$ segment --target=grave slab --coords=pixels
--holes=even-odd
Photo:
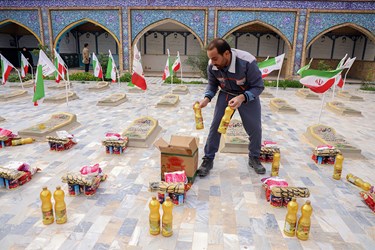
[[[127,100],[126,95],[127,94],[121,93],[115,93],[108,96],[97,102],[97,106],[117,106],[123,103]]]
[[[298,111],[293,107],[285,100],[280,98],[274,98],[270,100],[270,107],[273,111],[283,113],[298,113]]]
[[[99,82],[95,85],[88,88],[89,91],[92,92],[98,92],[103,91],[107,89],[109,89],[109,82],[101,81]]]
[[[163,107],[176,106],[178,104],[179,100],[179,96],[174,94],[167,94],[163,96],[162,97],[161,99],[157,104],[158,107]]]
[[[22,97],[27,96],[27,90],[12,90],[12,91],[8,93],[0,94],[0,102],[4,102],[15,99]]]
[[[337,114],[345,116],[362,116],[362,113],[359,111],[348,107],[343,103],[336,101],[332,101],[334,102],[328,102],[326,105],[327,109]]]
[[[189,90],[187,86],[185,85],[178,85],[172,90],[172,94],[178,94],[185,95],[189,93]]]
[[[249,141],[248,136],[243,127],[243,125],[241,121],[237,119],[232,119],[229,124],[226,134],[223,134],[221,140],[221,148],[220,152],[229,153],[248,153],[248,147]]]
[[[337,97],[338,97],[345,100],[352,101],[360,101],[360,102],[364,101],[363,97],[351,94],[350,92],[346,91],[340,91],[337,93]]]
[[[128,147],[136,147],[147,148],[154,143],[155,140],[162,128],[158,125],[158,120],[148,116],[144,116],[136,119],[130,125],[130,126],[125,129],[121,136],[127,136],[129,140]]]
[[[58,94],[50,97],[45,98],[43,102],[46,103],[61,103],[66,102],[66,93],[64,92],[62,92]],[[70,101],[74,100],[79,99],[75,92],[71,91],[68,91],[68,100]]]
[[[319,95],[311,91],[310,89],[306,88],[301,88],[303,89],[299,89],[296,91],[296,95],[305,99],[318,100],[320,99]]]

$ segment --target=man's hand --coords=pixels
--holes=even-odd
[[[236,109],[240,107],[241,105],[245,100],[245,97],[242,93],[241,95],[239,95],[231,99],[228,104],[232,109]]]
[[[210,99],[206,97],[204,99],[199,102],[199,107],[202,108],[206,107],[210,101]],[[195,104],[195,102],[193,105],[193,109]]]

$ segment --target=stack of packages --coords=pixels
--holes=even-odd
[[[6,166],[0,167],[0,187],[4,187],[7,189],[14,189],[30,181],[35,173],[40,170],[39,168],[35,167],[31,167],[28,163],[20,162],[12,161],[14,162],[9,162]]]
[[[58,131],[56,132],[57,136],[53,137],[54,136],[47,136],[46,138],[49,144],[50,148],[50,150],[57,151],[62,151],[67,150],[74,146],[77,142],[73,135],[68,133],[67,131]]]
[[[308,198],[310,194],[308,188],[302,187],[289,187],[286,180],[277,176],[275,177],[267,177],[261,179],[266,195],[266,200],[270,202],[270,205],[277,207],[286,207],[289,202],[293,197],[298,198]]]
[[[319,145],[321,146],[317,146],[313,151],[312,159],[318,164],[334,164],[335,162],[336,156],[341,153],[341,151],[333,146],[329,145]]]
[[[279,148],[276,144],[276,142],[270,141],[264,141],[264,142],[261,146],[260,158],[259,158],[261,162],[272,162],[274,153],[280,153],[280,149]]]
[[[106,153],[109,154],[120,154],[124,153],[125,149],[127,148],[128,142],[128,137],[121,137],[121,135],[117,133],[106,133],[106,137],[102,142],[102,143],[106,148]]]
[[[0,148],[4,148],[6,146],[12,146],[12,140],[19,139],[21,138],[16,134],[13,134],[11,131],[6,129],[0,128]]]
[[[76,196],[83,192],[87,196],[94,195],[99,186],[101,181],[105,181],[107,177],[99,166],[99,164],[96,164],[92,166],[86,166],[82,167],[80,171],[72,173],[70,172],[62,177],[62,182],[68,183],[69,195]]]
[[[188,180],[186,176],[185,171],[176,171],[174,172],[165,172],[164,177],[165,181],[155,182],[150,182],[150,191],[158,191],[158,199],[161,204],[165,201],[166,197],[169,196],[174,205],[180,205],[184,203],[186,197],[186,193],[191,185],[186,185]]]

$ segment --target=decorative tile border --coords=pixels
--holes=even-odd
[[[2,6],[13,7],[41,7],[41,1],[45,7],[100,7],[147,7],[151,6],[160,7],[189,7],[193,6],[200,7],[223,7],[230,8],[234,7],[249,8],[270,8],[287,9],[291,8],[310,9],[326,9],[349,10],[375,10],[374,2],[352,1],[325,1],[279,1],[271,0],[273,1],[255,0],[228,0],[224,1],[220,0],[203,1],[199,0],[191,0],[187,1],[175,0],[146,0],[142,1],[136,0],[129,0],[125,1],[121,0],[103,1],[95,1],[91,0],[81,1],[51,0],[47,1],[33,0],[24,1],[2,0]]]

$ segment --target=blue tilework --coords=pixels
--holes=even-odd
[[[51,16],[53,35],[54,40],[58,34],[67,26],[75,22],[85,18],[90,19],[102,25],[116,36],[119,41],[120,39],[119,14],[118,10],[66,10],[62,11],[58,10],[51,10]]]
[[[201,40],[204,41],[204,36],[205,28],[204,24],[205,12],[204,10],[131,10],[132,19],[131,20],[132,33],[131,36],[133,41],[136,36],[146,27],[156,22],[167,19],[172,19],[187,26],[192,29]]]
[[[24,25],[30,29],[40,38],[41,38],[41,34],[38,10],[0,10],[0,22],[8,19],[16,21]]]
[[[129,45],[129,43],[128,36],[129,38],[128,29],[128,13],[127,9],[123,9],[122,12],[122,22],[123,42],[123,55],[124,65],[124,69],[128,69],[129,65],[129,58],[130,56],[129,51],[129,47],[132,47],[132,44]]]
[[[295,74],[301,67],[303,46],[302,46],[304,38],[304,32],[306,24],[306,10],[300,10],[299,14],[299,18],[297,30],[296,50],[295,54],[295,58],[293,67]]]
[[[230,31],[243,24],[254,21],[260,21],[272,26],[276,28],[284,35],[285,35],[289,42],[293,44],[294,24],[295,26],[296,12],[270,12],[264,11],[260,12],[256,11],[218,11],[218,37],[222,37],[226,35]]]
[[[375,34],[375,24],[374,26],[375,18],[375,14],[373,13],[331,13],[317,13],[311,12],[309,19],[309,30],[306,45],[314,38],[319,34],[324,31],[334,26],[346,23],[353,23],[362,27],[366,29]]]

